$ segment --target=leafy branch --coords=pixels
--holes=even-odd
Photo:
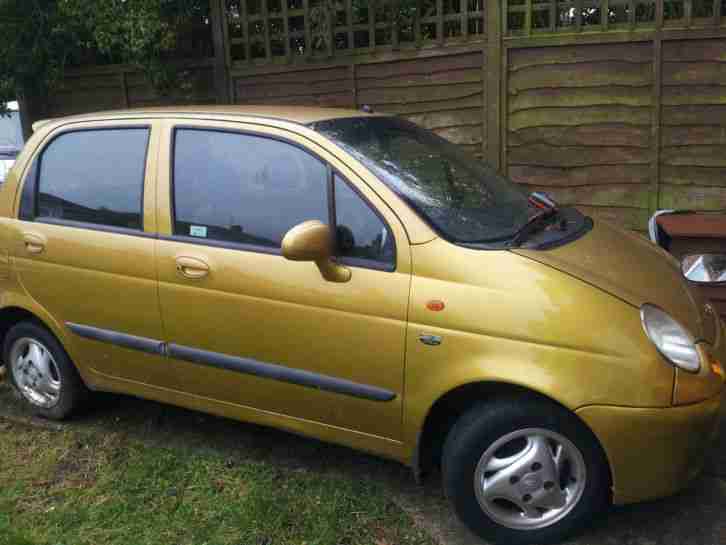
[[[201,18],[208,16],[209,0],[0,0],[0,112],[4,111],[6,103],[18,97],[45,98],[59,85],[66,67],[84,64],[109,63],[121,63],[133,65],[143,71],[160,94],[167,94],[177,83],[177,73],[171,62],[178,45],[178,30],[193,17]]]

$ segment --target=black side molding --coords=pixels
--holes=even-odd
[[[396,398],[395,392],[373,386],[361,384],[351,381],[275,364],[263,362],[248,358],[243,358],[179,345],[104,329],[67,322],[66,325],[72,332],[81,337],[161,356],[171,357],[196,364],[203,365],[278,381],[373,401],[386,402]]]
[[[66,325],[72,332],[81,337],[140,351],[152,354],[161,355],[165,355],[165,343],[162,341],[135,336],[109,330],[67,322]]]
[[[274,364],[261,362],[253,359],[237,357],[178,345],[172,343],[167,346],[168,356],[194,363],[256,376],[345,395],[376,401],[390,401],[396,398],[396,393],[381,388],[361,384],[346,380]]]

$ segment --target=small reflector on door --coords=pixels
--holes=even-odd
[[[445,308],[445,305],[443,301],[439,300],[432,300],[427,302],[426,306],[428,310],[436,312],[441,311]]]

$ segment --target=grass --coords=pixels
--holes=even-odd
[[[431,544],[430,540],[390,498],[382,486],[360,474],[339,474],[303,467],[294,467],[258,456],[232,458],[222,449],[202,445],[166,444],[111,424],[75,426],[53,431],[12,424],[0,419],[0,545],[163,544],[247,544],[251,545],[316,544]]]

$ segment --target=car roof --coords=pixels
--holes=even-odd
[[[77,115],[40,121],[34,125],[34,130],[49,123],[88,120],[101,120],[119,118],[130,116],[152,116],[156,115],[171,116],[175,115],[192,116],[200,116],[209,115],[229,117],[257,117],[284,121],[301,124],[309,124],[324,120],[357,117],[373,116],[377,115],[354,109],[297,106],[250,105],[200,105],[196,106],[179,106],[157,107],[106,111]]]

